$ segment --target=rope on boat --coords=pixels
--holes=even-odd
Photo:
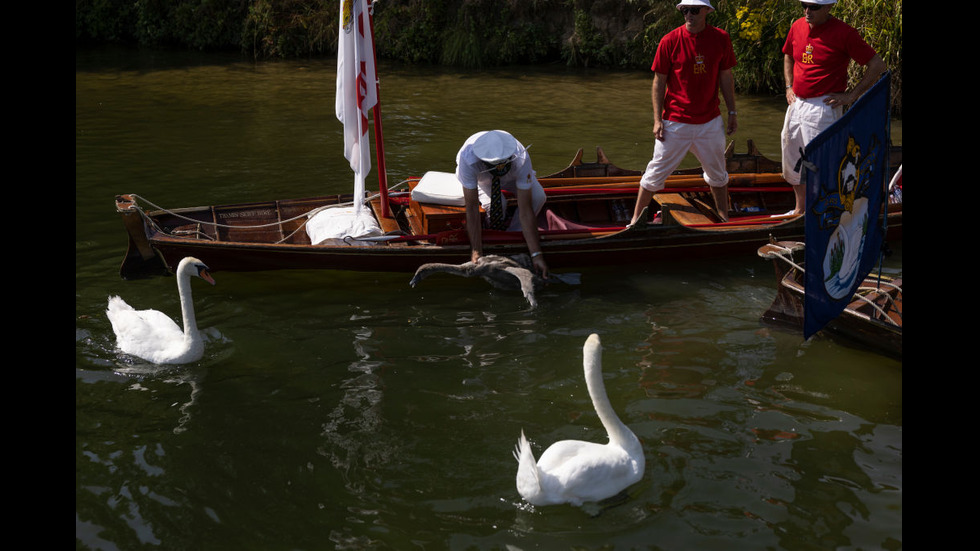
[[[806,273],[803,267],[792,260],[792,249],[785,247],[779,245],[775,243],[770,243],[769,246],[773,248],[778,250],[778,257],[785,261],[794,268],[798,270],[802,273]]]
[[[192,223],[210,226],[217,228],[236,229],[258,229],[279,226],[286,222],[291,222],[302,218],[306,219],[293,232],[276,242],[281,243],[287,240],[305,227],[306,223],[311,217],[319,212],[332,208],[347,207],[354,205],[354,201],[321,206],[291,218],[270,223],[254,225],[230,225],[197,220],[158,205],[151,201],[137,194],[131,194],[134,199],[138,199],[153,208],[167,213],[172,216],[185,220]],[[215,239],[199,231],[182,230],[171,232],[172,235],[196,235],[209,240]],[[408,179],[389,187],[389,191],[394,191],[408,183]],[[160,233],[166,233],[151,218],[144,216]],[[365,197],[365,203],[380,197],[380,193]]]
[[[214,238],[198,230],[176,230],[170,233],[173,235],[186,236],[197,236],[204,239],[210,240],[214,241]]]
[[[890,317],[883,308],[863,295],[855,292],[854,297],[868,304],[880,314],[883,322],[890,322],[895,325],[893,321],[892,323]],[[859,286],[858,291],[878,291],[883,282],[879,282],[879,287]],[[886,304],[893,305],[895,301],[893,297],[888,293],[878,296],[884,296]],[[901,292],[901,288],[891,284],[886,284],[900,292]],[[895,308],[895,313],[901,320],[902,316],[902,313]]]
[[[861,301],[867,304],[881,315],[882,321],[896,325],[891,319],[888,313],[880,306],[859,292],[868,292],[879,291],[881,286],[885,286],[898,291],[900,294],[902,291],[901,287],[888,281],[883,281],[879,280],[877,286],[869,286],[859,285],[857,292],[854,293],[853,298]],[[800,265],[796,263],[792,260],[792,249],[778,245],[774,243],[770,243],[770,247],[777,249],[778,257],[794,268],[805,274],[805,269]],[[895,298],[890,294],[886,292],[878,295],[884,297],[885,305],[895,305]],[[897,316],[902,319],[902,312],[896,309],[894,311]]]

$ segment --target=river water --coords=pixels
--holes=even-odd
[[[155,308],[180,318],[173,277],[123,281],[118,274],[127,239],[113,206],[114,194],[134,192],[165,208],[348,192],[353,178],[342,154],[342,129],[333,114],[335,64],[330,60],[252,63],[234,56],[138,51],[76,51],[76,549],[653,549],[657,550],[894,549],[902,548],[902,363],[818,336],[811,339],[760,324],[759,317],[776,294],[772,266],[755,256],[588,270],[578,288],[547,290],[533,311],[518,294],[492,290],[481,280],[433,277],[412,289],[405,274],[317,272],[217,273],[215,287],[193,281],[198,322],[211,335],[203,360],[179,367],[158,367],[117,352],[105,311],[107,296],[118,294],[138,308]],[[529,145],[539,175],[563,169],[581,146],[590,161],[598,145],[621,167],[642,169],[652,153],[649,73],[515,66],[481,72],[385,65],[381,65],[381,94],[389,184],[431,170],[453,171],[456,149],[471,132],[505,128]],[[590,332],[601,335],[605,382],[613,407],[643,442],[647,473],[623,501],[601,507],[530,507],[516,493],[513,447],[524,429],[537,455],[553,441],[571,438],[605,442],[582,378],[582,346]],[[781,97],[739,97],[738,152],[749,138],[776,160],[784,103]],[[902,245],[896,242],[886,268],[900,273]],[[892,140],[901,145],[901,122],[894,122]]]

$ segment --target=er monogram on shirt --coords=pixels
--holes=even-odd
[[[695,56],[694,74],[707,74],[707,68],[705,64],[705,59],[703,55],[697,54]]]

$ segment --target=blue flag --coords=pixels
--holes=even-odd
[[[841,118],[811,141],[804,150],[804,179],[807,194],[805,223],[806,247],[805,263],[804,338],[808,338],[840,314],[851,300],[854,293],[878,261],[884,238],[885,217],[882,208],[886,193],[888,162],[890,72],[886,74],[848,110]]]

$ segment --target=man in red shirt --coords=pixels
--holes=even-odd
[[[644,208],[648,206],[654,194],[664,188],[667,176],[675,170],[689,151],[698,158],[704,171],[703,177],[712,191],[719,219],[728,221],[728,175],[725,156],[726,131],[721,115],[718,93],[720,89],[728,110],[727,135],[737,130],[734,85],[731,69],[737,64],[729,33],[706,23],[706,17],[713,9],[709,0],[681,0],[677,7],[684,17],[686,23],[666,34],[659,43],[651,70],[655,73],[652,87],[653,133],[656,139],[654,154],[641,180],[631,225],[646,220],[638,220]]]
[[[838,0],[808,0],[802,2],[805,15],[793,23],[782,50],[784,54],[784,73],[788,106],[781,135],[783,176],[793,186],[796,202],[793,214],[802,214],[805,210],[805,186],[801,184],[800,161],[804,147],[821,132],[842,116],[844,107],[853,103],[887,70],[883,60],[864,40],[855,29],[830,14],[831,5]],[[847,92],[847,71],[851,59],[866,68],[864,76],[851,91]]]

